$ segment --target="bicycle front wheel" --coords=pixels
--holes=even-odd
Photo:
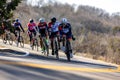
[[[21,47],[24,48],[24,41],[22,36],[19,37],[19,42]]]
[[[70,58],[71,50],[71,46],[69,41],[67,41],[66,44],[66,52],[67,60],[70,61],[71,61],[71,56]]]
[[[32,50],[36,49],[38,52],[38,40],[36,39],[34,40],[33,41]]]
[[[44,47],[48,57],[49,54],[49,46],[46,40],[44,38],[43,41],[43,47]]]
[[[12,45],[13,43],[13,39],[11,34],[9,34],[8,37],[9,44]]]
[[[7,42],[7,36],[5,36],[7,35],[3,36],[3,43],[6,44]]]

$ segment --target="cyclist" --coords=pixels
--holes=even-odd
[[[14,31],[16,41],[17,39],[17,32],[16,31],[20,32],[19,33],[19,36],[20,34],[21,28],[23,32],[25,32],[23,28],[21,23],[20,23],[19,19],[16,19],[13,25],[15,30]]]
[[[54,51],[53,46],[54,48],[53,41],[53,40],[56,35],[58,36],[59,35],[59,31],[58,26],[59,28],[59,23],[54,16],[52,19],[51,17],[51,22],[48,23],[48,27],[49,35],[51,42],[52,54],[53,55],[54,55]]]
[[[67,20],[66,18],[62,18],[61,21],[60,26],[59,24],[60,37],[60,41],[61,41],[63,36],[65,35],[67,40],[71,41],[71,39],[75,40],[75,38],[73,36],[71,29],[71,25]],[[73,57],[72,50],[71,48],[71,55],[70,53],[71,57]],[[63,45],[63,47],[64,47],[64,46]]]
[[[41,38],[46,37],[47,43],[48,41],[48,27],[46,22],[44,18],[40,18],[39,21],[38,26],[38,30],[40,34],[40,43],[42,51],[44,51],[43,44],[43,40],[42,42],[43,39]]]
[[[1,26],[3,33],[2,37],[5,38],[6,32],[9,31],[9,30],[5,24],[4,20],[1,25]]]
[[[7,28],[4,24],[4,22],[2,22],[2,26],[1,26],[3,31],[7,30]]]
[[[36,36],[37,30],[36,22],[35,24],[33,19],[30,19],[28,25],[27,24],[28,30],[28,32],[30,40],[30,45],[32,48],[32,34],[33,32],[34,36]]]

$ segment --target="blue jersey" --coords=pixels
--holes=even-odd
[[[71,27],[70,23],[68,23],[65,25],[61,23],[59,27],[60,32],[63,34],[67,34],[72,35],[71,28]]]
[[[21,23],[19,22],[14,22],[14,27],[16,27],[14,28],[21,27]]]

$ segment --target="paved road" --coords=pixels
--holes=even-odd
[[[71,62],[66,61],[64,54],[60,53],[62,54],[60,60],[56,60],[55,57],[50,55],[49,57],[44,56],[44,55],[39,52],[33,51],[30,49],[28,45],[25,45],[25,47],[27,48],[23,49],[19,47],[14,46],[16,45],[11,46],[7,44],[5,45],[0,42],[1,47],[0,48],[0,80],[119,80],[120,78],[120,70],[118,70],[118,66],[113,64],[100,61],[90,59],[76,56],[73,58]]]

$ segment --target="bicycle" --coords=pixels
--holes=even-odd
[[[5,35],[3,37],[3,43],[6,44],[7,42],[8,41],[11,46],[13,43],[13,39],[10,31],[9,30],[5,30]]]
[[[71,44],[69,40],[69,39],[66,38],[66,35],[63,35],[62,40],[62,41],[64,48],[63,50],[65,53],[68,61],[71,61],[72,55],[72,51]]]
[[[43,51],[44,49],[43,53],[45,54],[46,52],[48,57],[49,53],[49,44],[47,39],[45,38],[47,37],[41,37],[42,39]]]
[[[24,40],[20,33],[20,31],[16,30],[15,33],[17,36],[17,48],[19,45],[19,43],[21,47],[24,48]]]
[[[33,31],[31,34],[32,36],[32,46],[31,46],[33,51],[35,48],[38,52],[38,46],[39,48],[38,43],[37,35],[34,35]]]

